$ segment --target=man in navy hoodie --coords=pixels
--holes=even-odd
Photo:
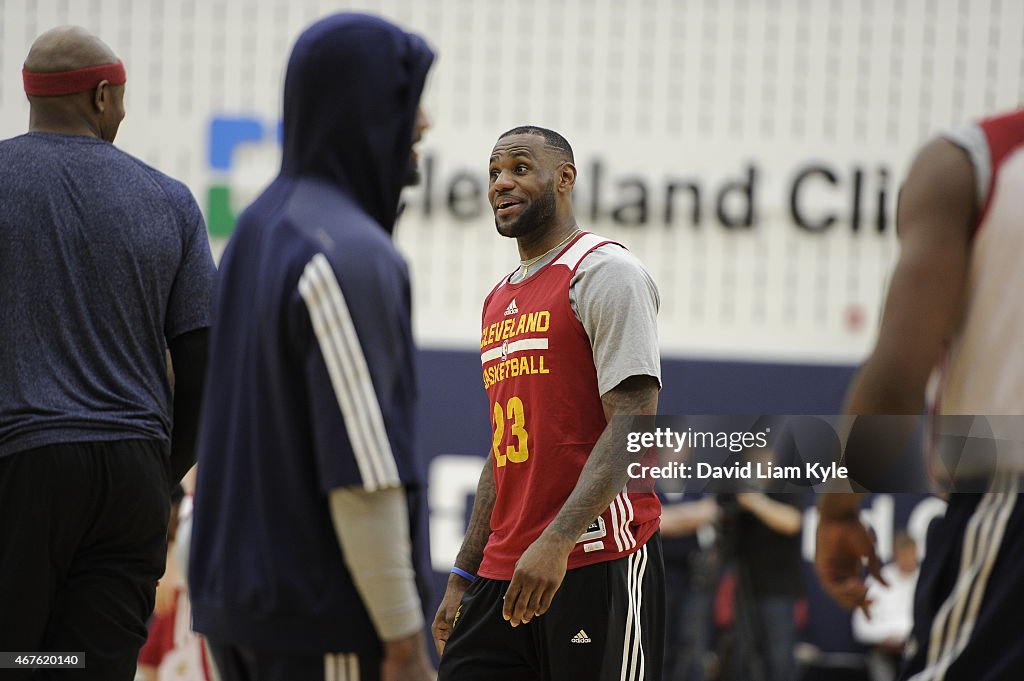
[[[426,548],[421,536],[422,478],[415,461],[412,418],[415,393],[408,270],[391,237],[401,192],[416,158],[411,149],[426,125],[418,106],[433,54],[423,40],[379,18],[343,13],[316,22],[299,37],[289,61],[285,82],[283,158],[280,174],[243,214],[222,259],[199,444],[199,467],[190,569],[195,629],[207,636],[223,679],[425,680],[432,678],[425,648],[423,601]]]

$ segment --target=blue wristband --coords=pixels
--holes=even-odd
[[[452,567],[451,572],[452,573],[462,577],[472,583],[476,580],[476,576],[469,572],[461,569],[457,567]]]

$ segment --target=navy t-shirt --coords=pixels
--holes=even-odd
[[[44,445],[66,442],[144,438],[168,441],[171,429],[171,395],[166,366],[167,343],[185,332],[209,326],[215,271],[203,218],[188,188],[104,141],[87,136],[31,133],[0,142],[0,402],[0,457]]]

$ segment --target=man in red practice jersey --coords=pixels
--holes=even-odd
[[[657,408],[661,369],[655,328],[659,293],[641,263],[617,243],[582,231],[574,219],[571,196],[576,174],[571,147],[559,133],[531,126],[513,129],[500,136],[490,156],[488,194],[499,235],[516,238],[522,263],[493,289],[484,303],[480,348],[484,386],[489,398],[493,437],[491,458],[482,471],[469,528],[432,628],[441,658],[439,680],[448,681],[551,679],[660,679],[664,628],[664,578],[658,526],[661,506],[652,491],[627,488],[627,466],[641,456],[627,452],[626,433],[649,427]]]
[[[876,346],[849,389],[845,410],[859,416],[846,447],[849,466],[864,466],[902,448],[901,432],[923,410],[929,376],[936,376],[931,471],[953,490],[945,516],[930,527],[915,596],[913,633],[907,643],[902,677],[916,681],[969,679],[979,681],[1019,678],[1024,659],[1024,630],[1018,610],[1024,597],[1020,568],[1024,559],[1024,509],[1019,496],[1024,459],[1024,354],[1020,351],[1024,336],[1024,271],[1019,262],[1024,249],[1024,110],[948,131],[925,144],[915,159],[901,193],[897,215],[901,252],[889,289]],[[863,572],[865,559],[872,574],[882,581],[872,539],[858,517],[860,497],[854,494],[821,494],[816,564],[824,588],[844,606],[870,608]]]

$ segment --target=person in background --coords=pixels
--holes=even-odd
[[[186,496],[183,486],[179,484],[172,493],[172,512],[169,526],[167,568],[157,588],[156,608],[149,624],[149,636],[139,655],[139,677],[144,681],[207,681],[212,678],[209,668],[210,664],[202,639],[191,630],[191,607],[185,582],[185,564],[181,560],[181,547],[189,541],[188,519],[191,513],[191,496]]]
[[[800,548],[800,534],[803,510],[807,503],[806,494],[789,492],[749,491],[719,497],[722,508],[724,550],[736,576],[735,607],[735,648],[733,658],[734,678],[746,681],[791,681],[795,678],[794,649],[796,641],[795,610],[797,601],[804,594]]]
[[[662,535],[665,560],[667,598],[665,676],[666,681],[703,681],[707,678],[711,660],[711,647],[713,604],[721,568],[720,553],[714,545],[714,526],[719,520],[721,512],[713,494],[688,493],[674,501],[667,501],[664,494],[660,530]]]
[[[869,619],[861,609],[854,611],[852,622],[854,636],[857,641],[871,647],[868,657],[868,668],[872,681],[891,681],[896,678],[906,642],[911,631],[913,620],[913,597],[919,574],[918,552],[916,542],[904,530],[895,536],[893,542],[894,560],[881,568],[881,574],[885,584],[868,576],[868,598],[872,600]]]

